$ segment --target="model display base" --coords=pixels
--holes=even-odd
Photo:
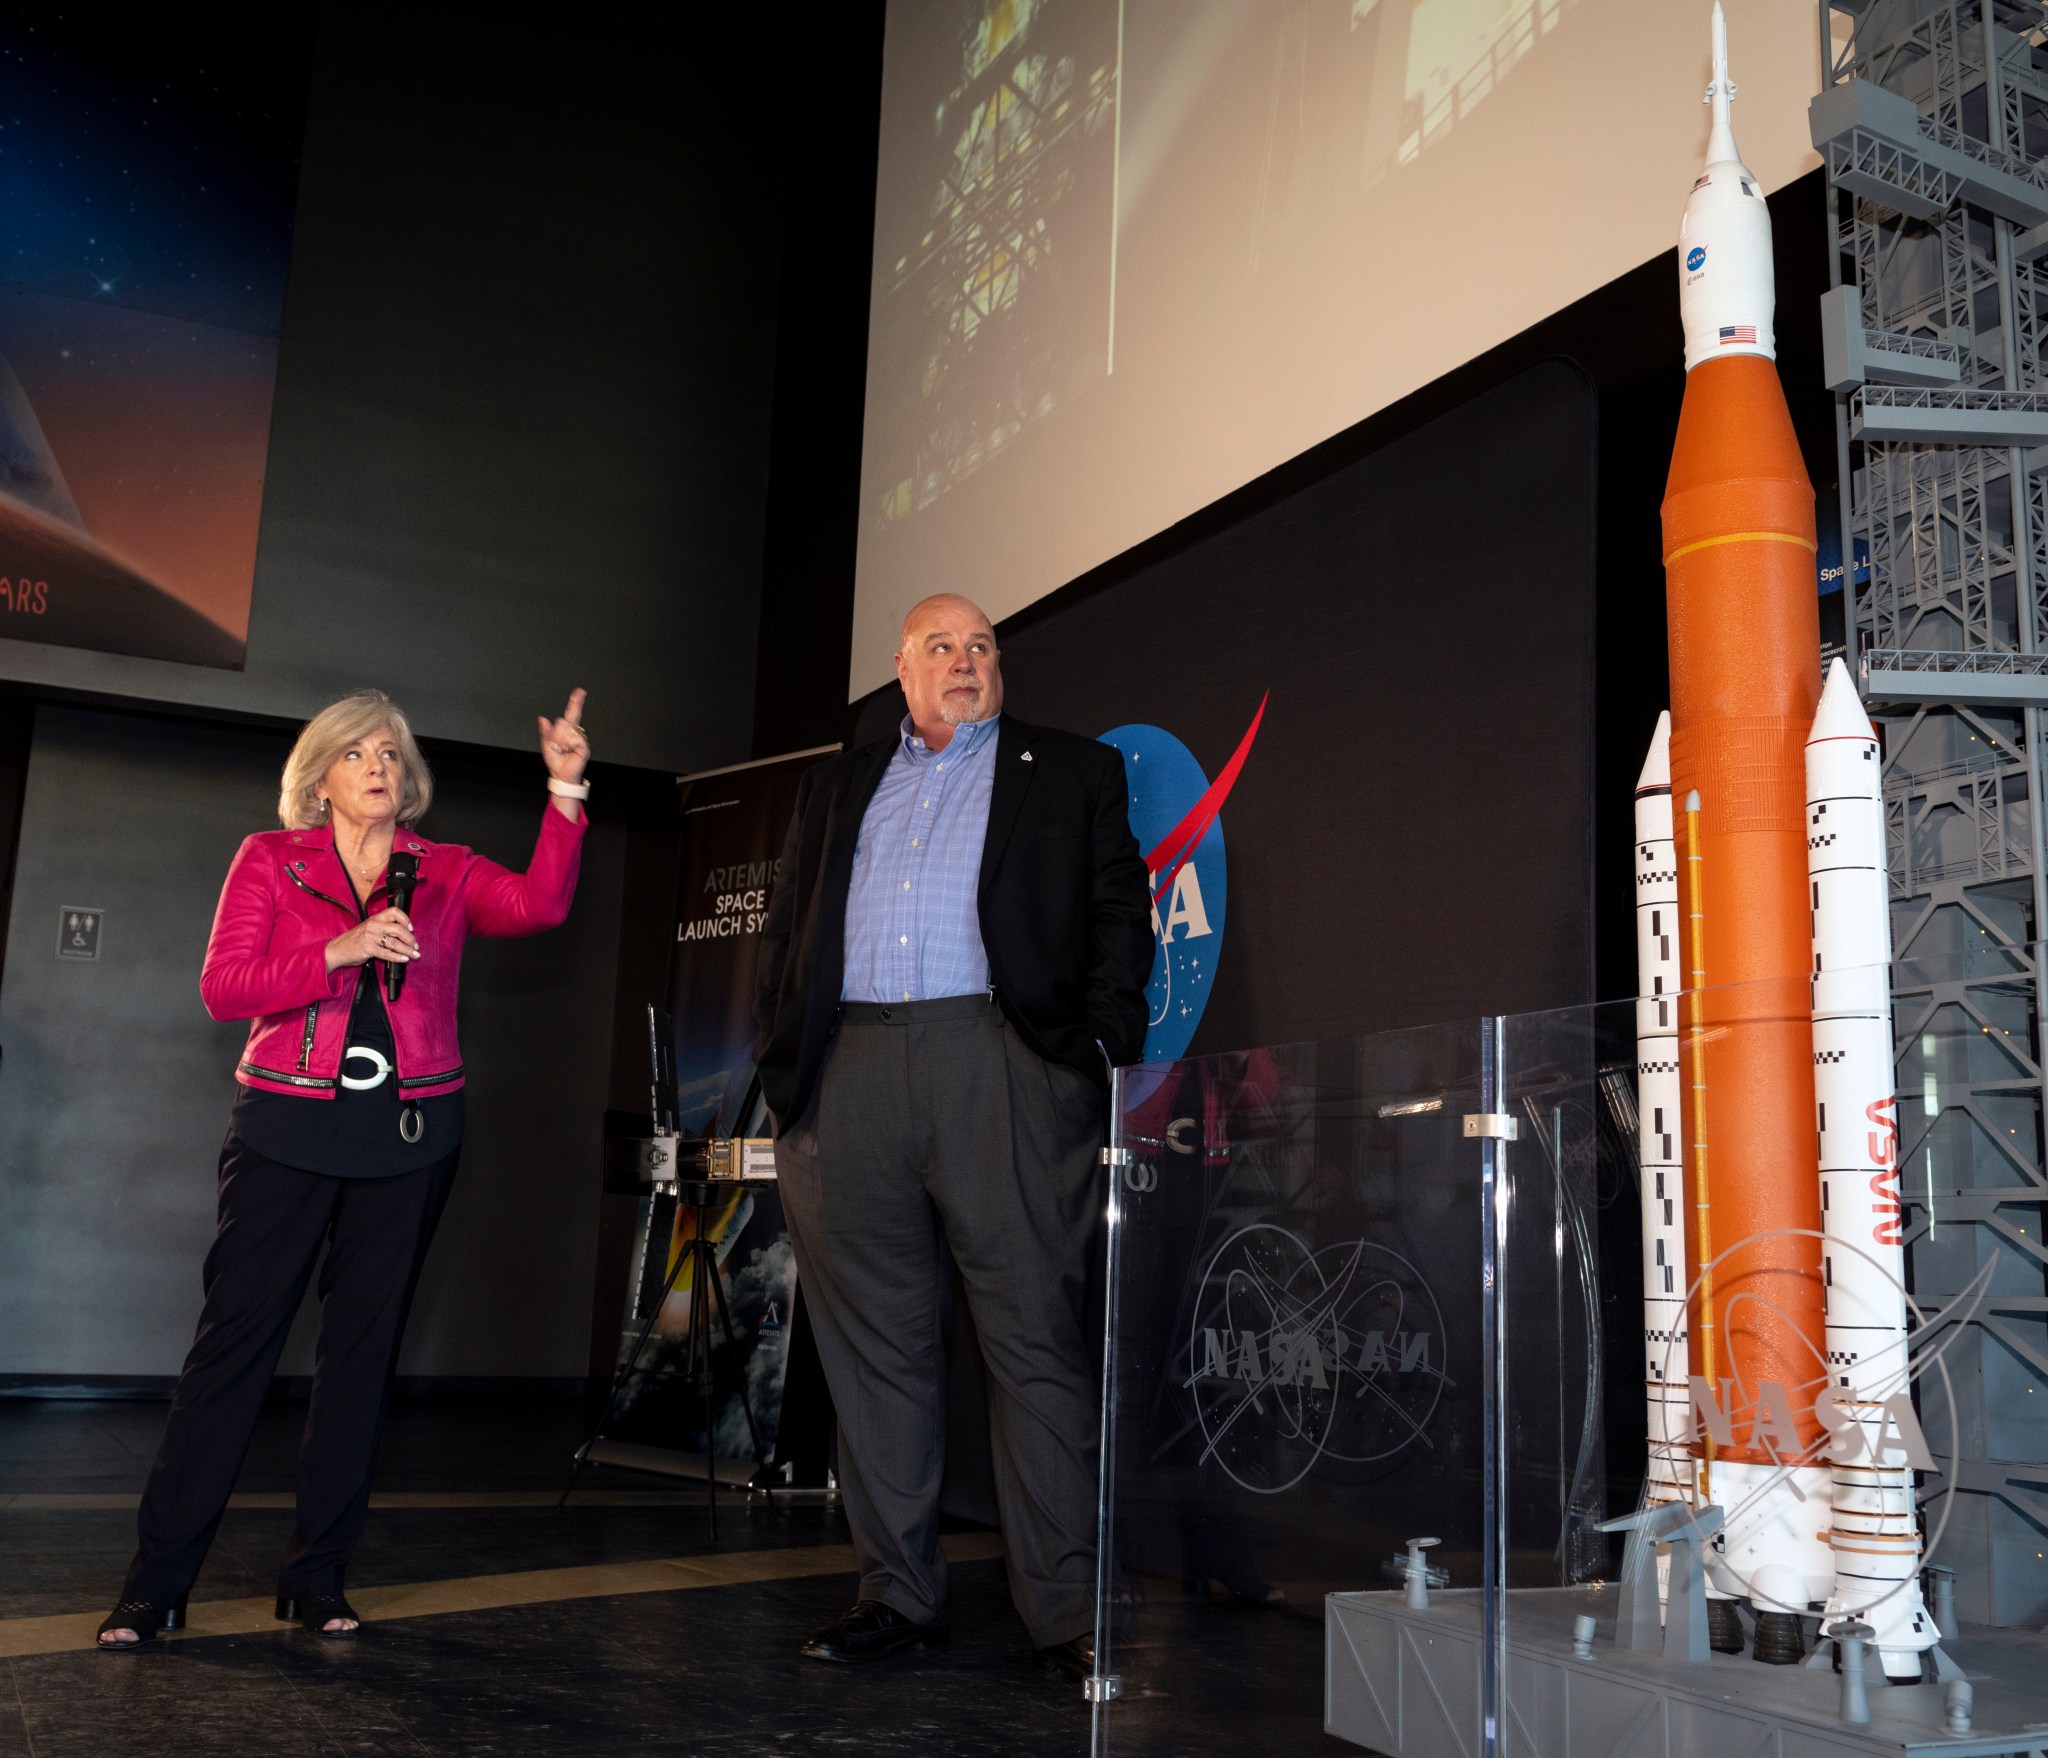
[[[1970,1732],[1950,1732],[1943,1684],[1887,1685],[1870,1656],[1867,1724],[1842,1720],[1842,1678],[1831,1668],[1763,1665],[1748,1655],[1711,1654],[1705,1665],[1670,1662],[1660,1652],[1627,1651],[1615,1643],[1618,1589],[1606,1586],[1513,1591],[1507,1598],[1508,1726],[1501,1730],[1502,1758],[1902,1758],[1909,1753],[1955,1758],[2015,1758],[2048,1750],[2048,1634],[1964,1625],[1960,1636],[1941,1645],[1971,1685]],[[1483,1620],[1479,1590],[1431,1591],[1426,1609],[1411,1609],[1400,1590],[1334,1593],[1326,1596],[1326,1731],[1392,1758],[1477,1758]],[[1574,1619],[1594,1618],[1591,1659],[1574,1656]]]

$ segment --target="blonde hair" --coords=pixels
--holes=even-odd
[[[328,769],[354,744],[382,728],[388,728],[404,763],[404,780],[397,821],[411,826],[423,817],[432,801],[432,773],[412,734],[406,716],[381,690],[365,689],[350,694],[322,710],[304,726],[283,768],[278,812],[285,829],[313,828],[327,822],[327,812],[317,790]]]

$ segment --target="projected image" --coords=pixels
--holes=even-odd
[[[933,119],[884,177],[878,224],[878,398],[871,519],[887,526],[911,518],[1114,370],[1117,214],[1143,193],[1173,144],[1143,138],[1148,126],[1171,132],[1260,62],[1272,70],[1244,267],[1253,271],[1291,212],[1328,207],[1295,185],[1335,173],[1363,188],[1413,158],[1486,97],[1573,0],[1301,0],[1264,10],[1210,0],[1175,0],[1168,16],[1141,0],[945,0],[897,8],[890,41],[900,57],[890,98]],[[1127,143],[1117,113],[1121,65],[1133,45],[1150,66],[1135,69],[1141,103],[1148,88],[1167,102],[1135,116]],[[1320,149],[1340,134],[1339,118],[1359,135],[1335,162]],[[1127,147],[1133,180],[1119,189]]]
[[[14,8],[0,25],[0,490],[0,637],[232,668],[243,664],[311,47],[310,14],[124,16],[118,32],[77,13]]]
[[[914,77],[930,95],[931,131],[912,148],[878,225],[878,269],[883,275],[892,349],[884,373],[889,406],[873,515],[887,524],[904,520],[993,459],[1105,370],[1116,14],[1099,0],[949,0],[926,7],[910,28]]]
[[[1376,31],[1374,65],[1405,63],[1402,102],[1391,159],[1383,166],[1365,165],[1367,180],[1394,163],[1406,163],[1491,93],[1497,83],[1527,54],[1575,0],[1351,0],[1352,28]]]
[[[884,682],[901,613],[923,593],[964,586],[1000,619],[1666,250],[1705,147],[1709,0],[1653,6],[1626,0],[893,0],[886,34],[852,692]],[[1729,0],[1730,29],[1740,49],[1744,147],[1769,190],[1813,165],[1804,110],[1819,73],[1811,13],[1775,0]]]

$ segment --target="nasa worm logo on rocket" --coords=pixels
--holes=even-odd
[[[1228,876],[1221,811],[1254,744],[1268,699],[1264,696],[1234,752],[1212,782],[1185,744],[1165,729],[1137,722],[1102,733],[1101,740],[1123,753],[1129,794],[1129,823],[1145,859],[1151,887],[1155,956],[1148,994],[1150,1012],[1145,1051],[1146,1062],[1172,1061],[1184,1054],[1205,1011],[1220,956],[1228,901]]]

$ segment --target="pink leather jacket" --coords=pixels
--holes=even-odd
[[[258,833],[242,842],[223,887],[201,976],[203,1004],[215,1020],[251,1019],[250,1034],[236,1073],[241,1084],[267,1091],[332,1100],[336,1095],[350,1009],[359,975],[355,966],[327,972],[324,947],[360,920],[331,827]],[[528,871],[518,875],[462,846],[434,844],[401,826],[393,847],[419,856],[418,883],[409,913],[422,956],[408,966],[399,999],[389,1007],[399,1089],[404,1097],[421,1098],[454,1091],[465,1083],[457,1036],[456,1005],[462,949],[468,934],[518,937],[562,923],[573,899],[587,817],[572,822],[549,803]],[[373,911],[386,907],[380,894],[372,899]]]

